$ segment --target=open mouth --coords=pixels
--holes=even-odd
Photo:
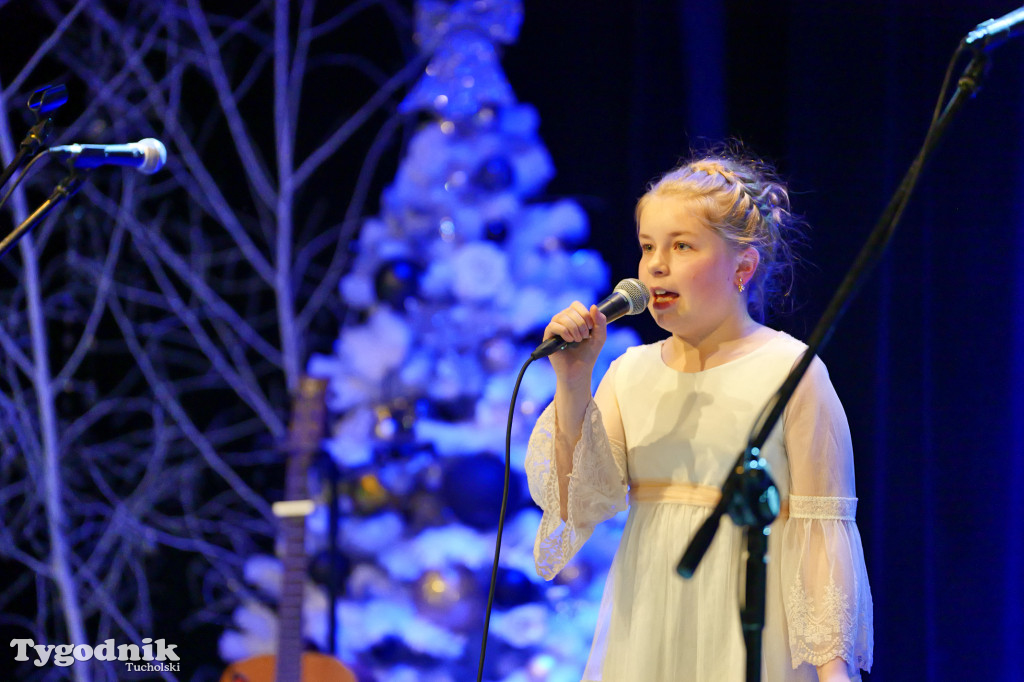
[[[651,288],[652,300],[652,306],[656,309],[661,309],[669,307],[678,297],[677,293],[668,291],[661,288]]]

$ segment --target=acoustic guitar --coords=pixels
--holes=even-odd
[[[302,609],[307,563],[305,552],[305,517],[313,511],[313,502],[309,499],[306,482],[306,474],[310,459],[317,450],[324,434],[326,409],[324,400],[327,384],[325,380],[302,377],[298,394],[293,402],[287,450],[285,501],[274,505],[274,513],[279,518],[282,538],[284,542],[282,561],[283,569],[282,591],[278,609],[277,655],[261,655],[236,662],[227,667],[219,682],[357,682],[354,674],[339,661],[327,655],[303,651]]]

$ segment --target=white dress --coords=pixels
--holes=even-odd
[[[584,544],[595,525],[629,506],[625,529],[605,587],[597,629],[583,679],[588,682],[741,682],[745,676],[745,650],[739,616],[743,531],[726,518],[692,579],[683,581],[675,571],[679,557],[718,499],[718,490],[749,437],[755,419],[805,349],[804,343],[777,331],[769,341],[738,359],[700,372],[686,373],[669,368],[662,360],[660,343],[631,348],[613,363],[586,412],[581,438],[575,449],[568,491],[568,521],[562,523],[554,454],[555,420],[553,404],[542,413],[529,442],[526,467],[532,496],[544,511],[535,546],[537,573],[551,580]],[[859,532],[855,522],[856,501],[849,425],[823,364],[816,358],[763,450],[784,504],[784,513],[771,527],[762,668],[763,682],[817,681],[816,667],[838,656],[847,661],[852,679],[860,679],[859,669],[870,670],[873,644],[872,605]],[[608,433],[623,436],[624,442],[609,438]]]

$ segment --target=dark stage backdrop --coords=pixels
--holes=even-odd
[[[1020,653],[1024,648],[1024,463],[1021,386],[1024,374],[1024,38],[997,50],[980,94],[968,104],[925,172],[888,254],[848,311],[823,356],[850,418],[856,448],[860,527],[865,543],[875,603],[875,665],[871,680],[1022,680]],[[593,242],[611,264],[614,279],[636,275],[632,206],[648,181],[669,167],[701,138],[740,137],[753,149],[774,159],[796,192],[795,205],[813,227],[797,294],[802,306],[776,324],[806,339],[921,143],[948,61],[960,39],[978,23],[1015,9],[1013,1],[825,2],[759,3],[708,0],[608,2],[527,0],[522,37],[506,54],[505,67],[519,98],[539,108],[542,134],[560,174],[548,190],[578,198],[592,217]],[[646,341],[659,335],[651,323],[636,322]]]

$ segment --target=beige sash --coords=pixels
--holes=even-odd
[[[648,480],[631,482],[629,494],[630,504],[651,502],[684,504],[712,508],[716,506],[720,498],[720,489],[716,487],[698,484],[667,481]],[[788,501],[782,501],[779,517],[788,517]]]

